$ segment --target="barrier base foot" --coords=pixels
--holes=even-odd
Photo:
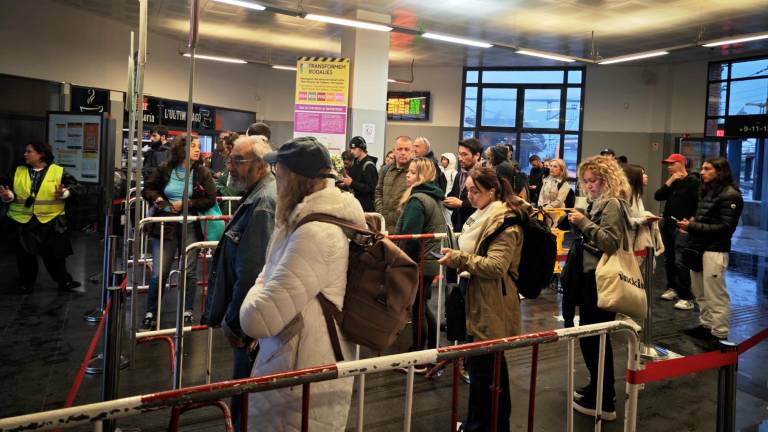
[[[84,313],[83,318],[86,321],[92,323],[97,323],[100,321],[103,316],[104,311],[102,309],[98,308]]]
[[[91,358],[89,362],[89,366],[85,370],[85,372],[90,375],[101,374],[103,371],[103,354],[99,354]],[[129,359],[126,356],[122,355],[120,357],[120,370],[124,369],[128,367],[130,363]]]
[[[666,349],[659,347],[646,345],[641,343],[640,345],[639,352],[640,356],[645,359],[656,360],[662,359],[668,357],[668,352]]]

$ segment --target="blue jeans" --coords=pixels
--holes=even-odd
[[[158,298],[158,285],[160,265],[160,245],[161,243],[159,238],[151,238],[153,270],[148,289],[148,293],[145,312],[152,312],[157,318]],[[162,279],[164,285],[167,281],[177,251],[182,258],[184,253],[180,250],[181,244],[181,226],[176,226],[177,236],[173,239],[164,239],[162,270],[163,274]],[[191,255],[186,267],[186,285],[185,310],[192,310],[194,306],[196,291],[197,279],[197,259],[196,255]],[[187,232],[187,244],[193,243],[199,240],[194,224],[190,222]]]

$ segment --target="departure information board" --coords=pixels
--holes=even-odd
[[[388,92],[387,103],[387,112],[388,120],[401,121],[429,121],[430,93],[426,91],[420,92]]]

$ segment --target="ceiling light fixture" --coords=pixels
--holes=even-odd
[[[519,54],[538,57],[548,59],[565,62],[573,62],[576,60],[566,57],[560,56],[528,50],[517,50],[516,53]]]
[[[253,3],[247,1],[237,0],[214,0],[214,1],[230,5],[243,7],[259,11],[263,11],[267,8],[259,4]]]
[[[768,33],[762,33],[764,34],[747,35],[735,38],[718,40],[701,44],[704,47],[713,47],[738,43],[745,42],[754,41],[764,39],[768,39]]]
[[[202,59],[223,62],[230,63],[243,64],[247,64],[248,62],[242,59],[225,57],[213,56],[196,54],[195,57],[197,59]],[[184,53],[183,56],[186,57],[191,57],[191,53]]]
[[[272,65],[273,70],[274,69],[283,70],[296,71],[297,69],[298,68],[294,66],[276,65]]]
[[[456,37],[452,36],[438,34],[426,32],[421,35],[426,38],[431,39],[460,44],[483,48],[490,48],[494,45],[487,42]]]
[[[353,27],[370,30],[386,32],[392,31],[393,28],[385,25],[362,21],[343,18],[312,14],[308,14],[303,17],[308,20]]]
[[[604,60],[598,62],[598,64],[604,65],[617,63],[630,61],[647,58],[655,57],[669,54],[669,51],[655,51],[652,52],[637,54],[611,58]]]

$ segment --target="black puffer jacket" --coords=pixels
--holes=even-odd
[[[700,251],[723,252],[730,252],[731,246],[731,238],[737,226],[744,204],[743,199],[740,192],[732,186],[728,185],[718,192],[702,192],[698,205],[695,217],[688,226],[691,247]]]

